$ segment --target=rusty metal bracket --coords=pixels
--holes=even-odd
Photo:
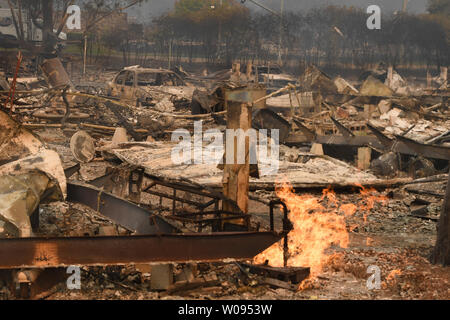
[[[269,202],[270,210],[270,230],[274,232],[274,217],[273,213],[275,205],[281,205],[283,208],[283,233],[285,234],[283,244],[283,258],[284,266],[286,267],[288,263],[289,254],[288,241],[288,233],[292,230],[293,226],[288,216],[288,210],[286,205],[283,201],[279,200],[273,200]]]

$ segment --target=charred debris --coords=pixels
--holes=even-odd
[[[69,77],[67,64],[56,58],[47,59],[40,64],[40,75],[28,73],[23,58],[19,55],[15,74],[0,73],[0,271],[3,287],[0,296],[29,298],[64,297],[68,294],[62,286],[67,266],[80,266],[88,288],[112,298],[160,298],[173,296],[210,297],[267,297],[279,295],[289,298],[320,295],[320,288],[331,282],[329,274],[340,270],[357,276],[358,272],[347,270],[359,250],[375,250],[385,231],[394,236],[401,228],[405,234],[424,231],[427,245],[434,239],[436,223],[444,200],[450,160],[450,113],[448,102],[447,69],[425,87],[411,85],[391,67],[380,66],[352,81],[339,77],[332,78],[311,64],[300,77],[282,73],[281,68],[234,64],[231,69],[208,74],[192,73],[178,67],[171,70],[130,66],[114,72],[104,72],[82,78]],[[203,129],[279,129],[279,164],[277,175],[261,175],[262,163],[230,165],[203,164],[175,165],[170,160],[175,142],[171,140],[172,132],[181,128],[193,133],[200,120]],[[291,200],[302,194],[315,194],[336,212],[360,201],[370,202],[364,193],[368,190],[385,198],[365,211],[357,207],[344,224],[344,234],[364,243],[340,261],[324,262],[325,252],[320,251],[322,260],[305,262],[296,250],[296,213]],[[393,295],[414,294],[391,283],[393,276],[385,284]],[[283,182],[291,188],[291,197],[279,193]],[[278,261],[272,254],[275,246],[280,247]],[[391,228],[387,216],[397,221]],[[336,200],[333,190],[343,196]],[[369,210],[377,212],[367,218]]]

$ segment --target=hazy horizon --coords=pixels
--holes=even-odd
[[[384,13],[385,12],[389,14],[402,8],[403,0],[284,0],[286,11],[291,11],[308,10],[315,7],[328,6],[326,5],[351,6],[365,8],[371,5],[379,5]],[[175,0],[148,0],[147,2],[139,5],[137,5],[127,11],[130,15],[135,17],[142,22],[150,18],[151,19],[171,10],[174,6]],[[413,13],[425,13],[426,11],[427,0],[409,0],[408,7],[408,12]],[[277,11],[280,11],[280,0],[256,0],[259,2]],[[258,11],[262,10],[254,4],[248,1],[243,5],[254,11]]]

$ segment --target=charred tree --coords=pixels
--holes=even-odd
[[[42,6],[43,24],[42,28],[43,38],[44,50],[46,54],[51,54],[53,51],[56,44],[56,38],[53,31],[53,0],[42,0]]]
[[[441,264],[445,266],[450,266],[450,172],[449,174],[449,179],[447,185],[446,192],[438,225],[438,232],[436,244],[431,258],[431,262],[435,264]]]

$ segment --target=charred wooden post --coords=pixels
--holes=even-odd
[[[226,92],[225,98],[225,105],[227,112],[227,121],[226,150],[231,151],[232,155],[226,152],[226,159],[223,172],[223,189],[224,195],[230,199],[235,201],[243,213],[248,213],[248,197],[250,169],[250,137],[246,134],[252,127],[252,108],[249,104],[238,98],[242,92],[245,96],[245,90],[234,90]],[[230,221],[229,225],[235,225],[244,227],[246,223],[244,219]],[[223,211],[236,212],[236,209],[226,202],[223,202]],[[239,139],[239,135],[243,136],[245,140]],[[245,161],[240,161],[243,155]],[[238,133],[236,135],[229,133]],[[244,154],[238,154],[243,152]]]
[[[53,0],[42,0],[43,25],[43,29],[42,29],[44,48],[47,55],[52,53],[57,40],[53,33],[53,25],[54,27],[53,18],[53,12],[54,4]]]
[[[240,83],[241,74],[240,69],[241,66],[239,62],[234,62],[232,65],[232,71],[231,75],[230,80],[237,83]]]
[[[370,168],[371,158],[372,149],[367,147],[360,147],[359,149],[358,147],[357,167],[358,169],[362,170],[366,170]]]
[[[252,73],[253,65],[251,61],[248,61],[247,64],[246,69],[246,73],[247,81],[250,82],[251,82],[255,81],[253,77],[253,71]]]

